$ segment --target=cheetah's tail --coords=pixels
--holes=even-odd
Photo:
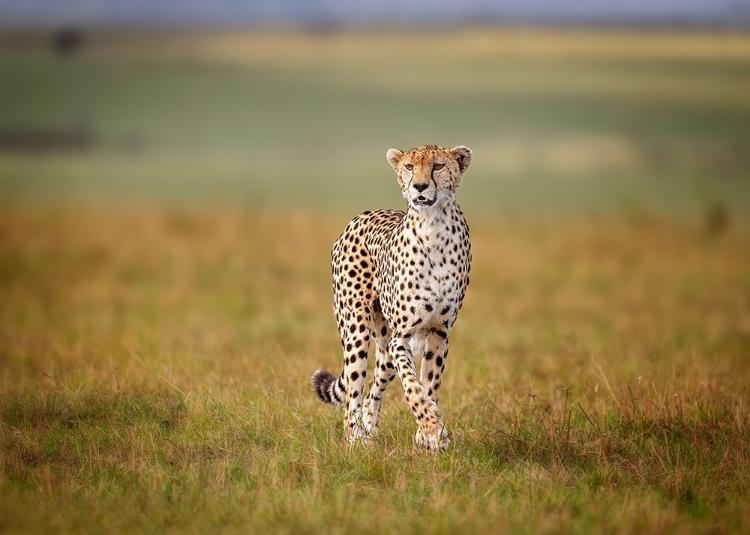
[[[343,402],[345,395],[345,390],[342,379],[338,378],[326,370],[318,369],[311,375],[311,381],[317,395],[321,401],[335,405],[339,405]]]

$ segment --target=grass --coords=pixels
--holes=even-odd
[[[383,433],[372,448],[346,448],[339,412],[319,404],[306,381],[316,366],[339,367],[340,356],[331,309],[327,251],[347,217],[314,211],[112,208],[8,208],[0,217],[3,307],[0,325],[2,446],[0,450],[0,526],[7,531],[165,531],[376,531],[651,532],[741,533],[748,528],[750,480],[747,431],[749,282],[746,228],[732,224],[718,232],[654,217],[551,224],[478,219],[472,223],[476,261],[469,295],[454,334],[442,405],[453,438],[450,451],[437,456],[413,448],[414,425],[397,384],[387,394]]]

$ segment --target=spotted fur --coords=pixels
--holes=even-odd
[[[344,369],[338,377],[324,370],[317,370],[312,377],[312,383],[319,398],[325,402],[345,406],[345,435],[350,442],[375,436],[379,430],[382,399],[386,388],[398,373],[409,406],[417,421],[416,443],[431,450],[445,450],[450,443],[438,406],[438,398],[448,353],[448,339],[468,287],[471,256],[469,229],[455,198],[455,192],[472,157],[471,149],[461,146],[448,150],[435,146],[423,146],[405,153],[391,148],[387,153],[387,159],[395,171],[408,207],[407,211],[381,210],[364,212],[349,223],[332,248],[334,307],[344,355]],[[367,373],[368,346],[375,339],[375,368],[366,399],[362,399]],[[418,381],[414,357],[423,357]]]

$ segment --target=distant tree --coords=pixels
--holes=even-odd
[[[75,52],[81,46],[83,39],[83,35],[81,31],[73,28],[66,28],[58,31],[54,34],[52,42],[53,48],[56,53],[61,56],[69,56]]]

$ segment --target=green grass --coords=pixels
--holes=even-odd
[[[412,424],[404,415],[395,416],[397,433],[389,429],[373,448],[349,450],[341,445],[338,419],[303,414],[298,401],[271,399],[247,407],[221,401],[204,392],[188,400],[167,391],[142,391],[136,396],[99,391],[76,398],[54,394],[5,409],[5,425],[26,438],[26,445],[10,439],[5,447],[17,465],[10,465],[4,500],[4,527],[37,531],[48,527],[120,530],[177,528],[300,531],[400,530],[411,531],[492,531],[505,525],[517,532],[559,531],[708,530],[731,532],[747,527],[747,492],[746,453],[737,448],[738,423],[722,409],[704,416],[627,413],[606,422],[580,418],[581,410],[567,422],[563,414],[540,415],[530,406],[516,423],[518,429],[491,430],[503,421],[497,416],[485,416],[482,430],[458,428],[481,435],[457,439],[449,453],[437,456],[413,451],[409,441]],[[30,509],[38,512],[31,517],[18,512]]]

